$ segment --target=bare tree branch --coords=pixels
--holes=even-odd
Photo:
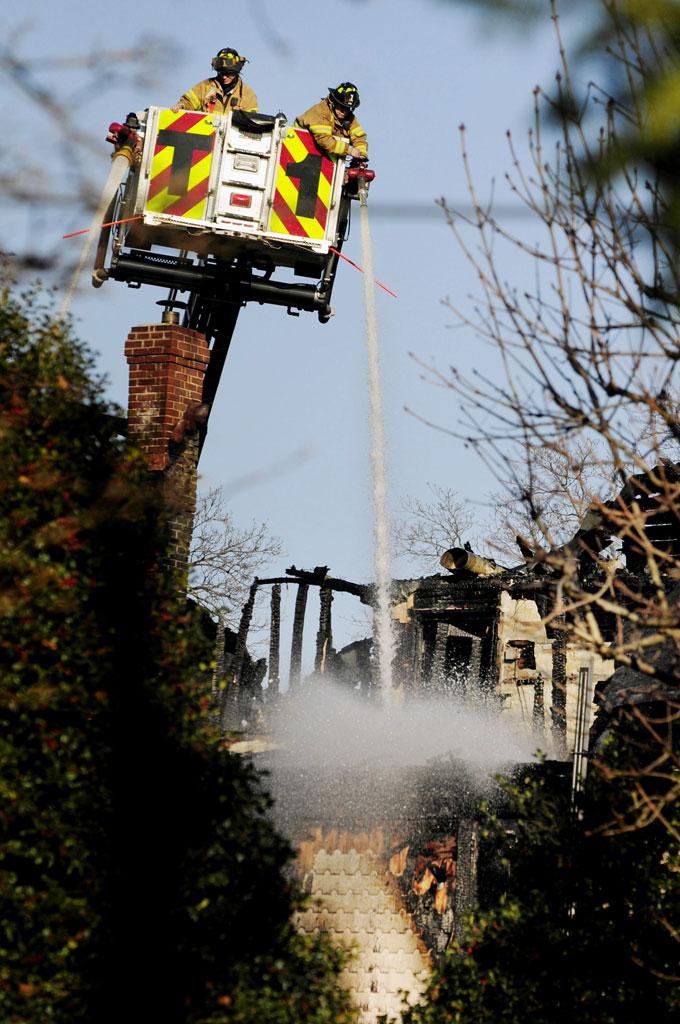
[[[0,232],[0,249],[17,277],[24,271],[60,271],[60,280],[66,280],[78,256],[77,246],[61,242],[66,217],[77,218],[77,225],[95,209],[100,194],[108,152],[104,139],[108,122],[104,113],[100,133],[93,134],[83,128],[83,104],[96,95],[99,109],[105,110],[102,100],[122,82],[133,83],[140,93],[140,109],[152,100],[162,78],[176,61],[178,51],[174,42],[161,36],[143,36],[134,45],[123,49],[102,49],[95,46],[88,52],[77,54],[32,55],[30,25],[21,24],[6,32],[0,50],[0,79],[4,79],[4,94],[11,118],[13,108],[23,112],[13,134],[13,143],[0,157],[0,202],[7,211]],[[25,238],[24,251],[17,251],[17,237]],[[17,178],[16,167],[22,167],[21,177]]]
[[[395,526],[395,553],[411,558],[417,565],[430,572],[440,571],[439,560],[444,551],[455,546],[461,546],[464,538],[474,523],[474,516],[469,507],[453,490],[429,483],[430,501],[425,501],[415,497],[406,497],[402,503],[402,517]]]
[[[254,521],[243,529],[237,526],[227,508],[222,488],[213,488],[198,499],[189,564],[189,594],[204,606],[223,623],[236,627],[253,579],[261,568],[282,555],[282,547],[279,539],[271,535],[266,523]]]
[[[458,322],[473,331],[495,356],[488,370],[429,367],[431,381],[456,393],[460,421],[447,429],[479,453],[504,488],[495,497],[503,544],[519,537],[524,557],[544,572],[552,586],[552,604],[544,617],[546,626],[565,631],[578,647],[608,658],[631,685],[616,691],[652,730],[649,706],[665,700],[667,713],[648,766],[635,776],[629,814],[606,825],[612,831],[643,827],[652,821],[668,822],[668,806],[677,796],[677,754],[670,749],[680,684],[680,436],[677,372],[680,355],[680,265],[668,226],[674,217],[664,175],[645,158],[644,171],[632,159],[628,140],[647,131],[649,82],[660,77],[660,67],[678,76],[671,52],[657,48],[645,25],[625,18],[616,21],[611,54],[620,72],[616,95],[591,83],[580,98],[575,95],[553,3],[562,66],[551,95],[537,88],[526,156],[509,133],[508,188],[534,219],[531,241],[494,219],[493,206],[482,201],[473,175],[463,125],[459,134],[473,215],[459,213],[443,205],[456,242],[475,273],[479,289],[469,305],[448,303]],[[511,258],[522,285],[506,281],[501,271]],[[559,124],[557,141],[547,148],[544,126]],[[606,7],[614,17],[619,6],[607,0]],[[617,558],[609,557],[612,542],[618,547]]]

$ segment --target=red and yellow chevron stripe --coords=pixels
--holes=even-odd
[[[148,194],[145,209],[150,212],[167,214],[189,219],[204,219],[215,136],[215,129],[212,116],[199,113],[165,109],[160,112],[154,154],[152,161]]]
[[[276,179],[276,188],[270,221],[269,230],[276,233],[318,239],[325,237],[335,164],[333,160],[318,150],[311,134],[305,130],[290,128],[282,144]]]

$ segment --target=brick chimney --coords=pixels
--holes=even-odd
[[[209,360],[209,347],[204,334],[172,323],[160,323],[134,327],[126,339],[125,352],[129,366],[128,431],[144,452],[149,470],[158,477],[166,502],[171,509],[170,526],[174,542],[168,560],[177,573],[186,573],[196,499],[197,467],[199,452],[198,426],[207,419],[208,407],[202,404],[203,381]]]

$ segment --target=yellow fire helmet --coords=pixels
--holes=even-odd
[[[212,60],[211,64],[214,70],[219,74],[228,74],[233,73],[239,75],[247,60],[246,58],[242,56],[233,48],[229,47],[221,48]]]

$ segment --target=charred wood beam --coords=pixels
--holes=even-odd
[[[423,669],[424,639],[423,630],[423,622],[422,617],[418,615],[413,617],[413,655],[412,672],[411,676],[412,680],[412,689],[417,692],[424,690]]]
[[[544,725],[545,714],[544,713],[544,684],[543,679],[539,673],[534,682],[534,690],[532,716],[534,728],[542,732]]]
[[[311,572],[303,570],[298,570],[294,565],[285,571],[290,576],[311,585],[324,586],[335,591],[346,592],[365,599],[369,588],[365,585],[353,583],[349,581],[331,577],[327,575],[328,567],[317,567]]]
[[[274,692],[279,692],[280,675],[279,677],[280,645],[281,587],[278,582],[272,585],[271,596],[270,638],[269,651],[269,674],[268,679],[270,689]]]
[[[295,605],[290,659],[289,688],[292,689],[299,684],[301,675],[302,649],[305,616],[308,591],[308,584],[301,581],[299,586]]]
[[[225,691],[225,698],[222,713],[222,726],[228,728],[230,724],[228,710],[230,708],[238,709],[240,683],[246,651],[247,638],[252,618],[257,588],[257,579],[250,587],[249,597],[243,608],[232,662],[230,669],[230,682]]]
[[[486,636],[484,637],[480,659],[480,670],[477,684],[479,693],[487,700],[497,697],[497,689],[500,673],[500,662],[498,632],[498,613],[490,621]]]
[[[553,640],[552,653],[552,700],[551,713],[553,737],[556,751],[558,757],[566,751],[566,712],[567,678],[566,668],[567,658],[567,637],[566,632],[553,626],[551,631]]]
[[[257,587],[268,586],[272,586],[276,584],[297,584],[301,581],[285,576],[280,577],[264,578],[257,578],[256,583]]]
[[[225,630],[222,623],[218,622],[215,634],[214,659],[215,665],[211,681],[211,689],[213,701],[210,718],[214,725],[219,725],[222,712],[223,696],[223,688],[225,684]]]
[[[466,692],[470,689],[479,689],[480,685],[482,654],[482,640],[478,637],[474,637],[472,641],[471,653],[467,680],[456,680],[456,690],[462,694]]]
[[[304,583],[308,585],[326,586],[332,590],[352,593],[363,600],[371,589],[370,585],[355,584],[350,582],[318,574],[316,570],[312,572],[307,572],[293,568],[294,576],[286,576],[257,579],[257,587],[279,584],[289,584],[300,585]]]
[[[315,671],[323,674],[326,669],[327,659],[332,643],[331,609],[333,598],[332,589],[324,584],[320,589],[320,611],[319,628],[317,635],[315,662]]]
[[[438,621],[436,627],[436,629],[430,674],[429,687],[433,692],[439,691],[443,691],[445,683],[445,669],[446,655],[449,632],[449,626],[447,622]]]

